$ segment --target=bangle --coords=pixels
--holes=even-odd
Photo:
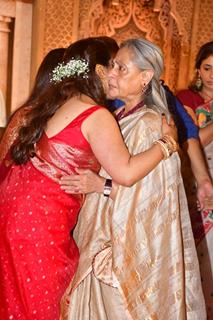
[[[104,186],[104,188],[103,193],[105,197],[109,197],[110,194],[112,189],[112,180],[110,179],[106,179]]]
[[[159,144],[162,150],[164,156],[164,160],[169,158],[172,154],[178,150],[178,145],[174,139],[168,135],[165,135],[164,137],[154,142],[154,144]]]
[[[167,147],[165,143],[162,139],[160,139],[156,141],[152,144],[156,145],[154,144],[159,144],[160,146],[164,157],[162,158],[165,160],[169,158],[171,154],[170,155],[170,151]]]

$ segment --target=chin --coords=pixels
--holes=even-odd
[[[112,93],[112,92],[108,93],[107,94],[107,99],[113,100],[117,98],[117,95]]]

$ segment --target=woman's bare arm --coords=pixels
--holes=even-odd
[[[101,166],[103,167],[116,183],[126,186],[130,186],[147,175],[150,171],[154,169],[159,162],[164,158],[164,154],[160,145],[154,145],[148,150],[134,156],[130,155],[124,142],[117,123],[113,116],[105,109],[100,109],[85,120],[82,126],[82,131],[85,137],[89,142],[94,153]],[[167,125],[168,128],[164,132],[176,137],[177,133],[175,127]]]
[[[209,144],[209,143],[213,141],[213,122],[209,123],[211,124],[206,125],[206,127],[200,129],[199,132],[200,141],[203,147],[204,147]]]

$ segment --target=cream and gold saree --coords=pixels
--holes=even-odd
[[[80,260],[77,272],[63,299],[63,319],[74,320],[194,320],[206,320],[204,301],[201,287],[199,269],[184,189],[180,172],[180,161],[177,153],[166,160],[161,162],[150,174],[130,188],[119,186],[115,202],[98,194],[91,194],[87,196],[86,201],[81,211],[74,236],[80,251]],[[159,115],[153,110],[143,107],[143,109],[122,119],[119,123],[125,141],[130,153],[134,154],[149,148],[155,140],[160,137],[161,129],[161,121]],[[101,169],[101,175],[108,175]]]

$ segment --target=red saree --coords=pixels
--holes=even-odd
[[[95,106],[83,112],[58,134],[50,139],[44,134],[36,147],[36,156],[30,161],[23,165],[14,165],[4,157],[0,174],[0,232],[0,320],[59,320],[59,306],[61,298],[65,290],[73,276],[77,267],[79,256],[78,249],[71,235],[71,231],[75,226],[79,210],[83,202],[83,196],[70,196],[60,189],[58,180],[62,175],[74,173],[76,167],[89,168],[95,171],[99,171],[99,165],[93,154],[89,144],[84,137],[81,131],[81,124],[90,114],[101,107]],[[7,169],[2,175],[3,167]]]

